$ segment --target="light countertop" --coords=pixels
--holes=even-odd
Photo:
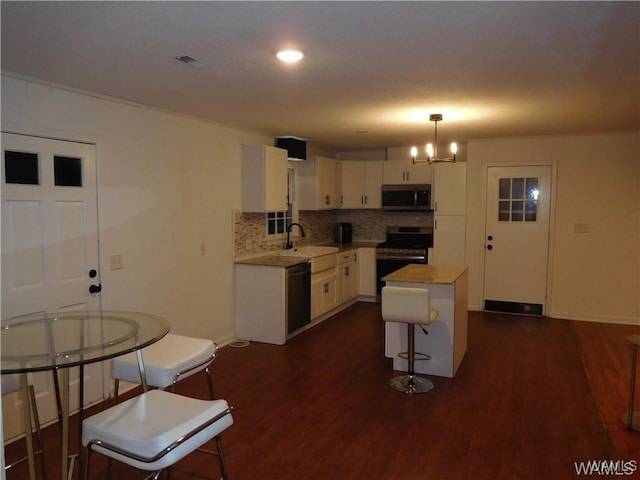
[[[412,283],[441,284],[452,284],[467,271],[468,267],[464,266],[446,266],[415,264],[410,264],[382,278],[383,281],[403,282]]]
[[[254,256],[235,260],[234,264],[243,264],[263,266],[269,266],[282,267],[286,268],[291,266],[303,263],[307,263],[310,259],[303,257],[295,257],[281,256],[277,250],[272,253],[268,253],[263,255]],[[334,243],[330,244],[322,244],[327,246],[338,247],[338,252],[336,253],[344,252],[359,248],[375,248],[376,244],[375,242],[354,242],[350,244],[338,244]]]

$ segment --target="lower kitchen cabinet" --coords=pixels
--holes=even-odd
[[[286,330],[285,275],[285,269],[281,267],[261,266],[237,264],[235,268],[235,328],[237,337],[241,339],[281,345],[286,342],[287,334]]]
[[[373,297],[375,300],[376,292],[376,248],[359,248],[358,251],[357,264],[358,272],[357,295],[362,296]]]
[[[343,252],[338,254],[337,277],[338,305],[352,300],[356,296],[357,288],[357,267],[356,263],[357,255],[357,250],[350,250],[352,251]]]
[[[336,269],[335,266],[330,269],[312,274],[311,281],[311,318],[314,319],[338,305],[338,295]]]

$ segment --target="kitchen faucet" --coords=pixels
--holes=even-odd
[[[305,233],[302,226],[298,223],[293,223],[289,224],[287,228],[287,240],[286,244],[285,249],[289,249],[293,248],[293,245],[290,239],[290,234],[291,230],[294,225],[299,227],[301,234],[302,237],[305,237]]]

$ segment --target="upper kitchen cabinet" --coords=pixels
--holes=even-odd
[[[346,209],[381,209],[381,189],[383,174],[383,161],[341,161],[342,175],[342,199],[341,208]]]
[[[242,145],[241,156],[242,184],[242,207],[245,212],[287,211],[287,200],[288,189],[287,184],[287,151],[283,149],[264,145],[253,146],[247,145]]]
[[[432,166],[425,162],[415,163],[415,165],[410,157],[405,160],[388,160],[383,162],[383,184],[430,184],[432,179]]]
[[[340,207],[341,167],[339,160],[325,157],[315,156],[299,163],[296,173],[297,183],[297,201],[299,210],[321,210],[336,209]]]
[[[442,163],[434,165],[434,173],[433,188],[434,200],[433,206],[435,215],[465,215],[466,211],[466,162],[459,162],[457,163]]]

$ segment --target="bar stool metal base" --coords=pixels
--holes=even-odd
[[[430,380],[414,375],[405,375],[392,378],[389,382],[390,387],[400,392],[409,394],[420,393],[425,393],[434,388],[434,384]]]

